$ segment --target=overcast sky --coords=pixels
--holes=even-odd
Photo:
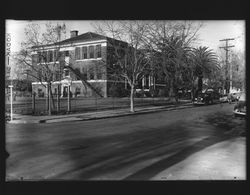
[[[229,42],[229,45],[236,45],[231,49],[236,50],[245,51],[245,20],[213,20],[211,21],[203,21],[204,25],[199,31],[200,45],[204,46],[208,46],[208,47],[217,51],[219,46],[224,46],[225,42],[220,42],[219,40],[227,38],[235,38],[235,40]],[[35,21],[10,20],[6,20],[6,33],[10,33],[11,37],[11,51],[14,52],[18,51],[20,48],[20,44],[25,37],[24,33],[24,29],[26,25],[33,22],[34,23],[44,24],[49,21]],[[61,24],[64,22],[68,30],[66,35],[69,39],[69,30],[78,30],[80,34],[90,31],[94,31],[90,23],[95,21],[84,21],[80,20],[70,21],[65,20],[63,21],[50,21],[51,22]]]

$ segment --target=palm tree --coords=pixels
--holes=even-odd
[[[211,74],[218,69],[218,61],[217,56],[212,50],[207,47],[203,47],[201,46],[197,48],[194,48],[192,52],[193,56],[193,65],[194,76],[197,77],[198,77],[198,91],[201,91],[202,89],[202,79],[205,77],[209,78],[207,77],[211,76]]]

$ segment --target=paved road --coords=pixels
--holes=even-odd
[[[232,114],[233,104],[224,104],[204,106],[172,111],[166,111],[148,114],[90,121],[83,121],[46,124],[6,124],[6,146],[11,155],[6,162],[6,176],[8,180],[24,179],[39,180],[44,179],[55,180],[59,179],[68,180],[138,180],[187,179],[245,179],[245,138],[244,134],[246,129],[244,119],[234,118]],[[210,170],[217,170],[216,174]]]

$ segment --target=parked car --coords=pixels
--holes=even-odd
[[[195,98],[194,103],[196,105],[200,105],[211,104],[220,102],[220,94],[211,89],[198,93],[198,96]]]
[[[228,96],[228,101],[229,103],[233,102],[238,101],[240,96],[241,96],[242,92],[237,92],[233,93],[229,93]]]
[[[246,116],[246,95],[245,93],[241,93],[241,94],[237,103],[234,107],[234,111],[233,111],[235,116]]]
[[[226,94],[221,94],[220,97],[220,101],[221,103],[228,102],[228,95]]]

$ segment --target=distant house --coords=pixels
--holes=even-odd
[[[67,96],[70,80],[70,93],[74,96],[82,96],[87,97],[96,96],[107,97],[112,96],[110,89],[114,83],[119,83],[119,87],[125,90],[128,86],[124,79],[115,80],[112,76],[109,67],[113,65],[114,56],[113,53],[114,47],[119,47],[121,50],[127,47],[127,43],[94,33],[90,32],[78,35],[78,31],[71,31],[71,36],[70,38],[57,43],[33,48],[32,63],[39,66],[41,64],[46,60],[46,63],[56,64],[53,78],[52,90],[54,94],[59,92],[63,96]],[[40,96],[45,96],[47,92],[45,87],[39,82],[32,82],[32,91],[37,93]],[[145,85],[149,86],[154,84],[154,79],[150,77],[145,77],[142,82]],[[41,53],[46,57],[45,59],[40,57]],[[37,72],[37,77],[42,73]]]

